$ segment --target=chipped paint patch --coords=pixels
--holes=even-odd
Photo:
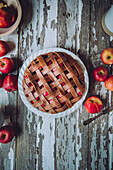
[[[89,41],[87,44],[87,51],[89,51]]]
[[[57,23],[55,23],[55,19],[54,18],[51,22],[51,27],[53,30],[53,32],[56,28],[57,30]]]
[[[76,142],[77,140],[76,145],[76,156],[77,154],[76,159],[76,169],[79,169],[80,165],[80,161],[82,160],[82,156],[80,150],[82,145],[82,141],[81,137],[82,137],[80,132],[79,125],[79,108],[76,113],[76,117],[77,121],[76,124]]]
[[[32,113],[29,109],[27,115],[27,121],[28,119],[27,123],[29,132],[30,135],[31,131],[31,125],[33,117]]]
[[[6,91],[1,88],[0,91],[0,109],[4,110],[6,106],[10,105],[9,104],[9,102],[8,93]]]
[[[78,9],[78,29],[77,33],[78,31],[77,36],[77,52],[80,48],[80,38],[81,24],[82,11],[83,5],[82,0],[79,0]]]
[[[91,166],[92,170],[94,166],[95,168],[96,169],[106,169],[107,159],[108,155],[107,154],[107,148],[106,150],[107,144],[107,139],[106,141],[107,137],[105,131],[107,129],[106,125],[107,127],[107,123],[106,120],[102,119],[100,125],[99,123],[99,128],[98,126],[94,121],[93,126],[91,126],[93,134],[91,141],[91,150],[90,148],[91,154]],[[101,135],[100,137],[99,133],[100,131]],[[98,115],[97,113],[95,116]],[[101,130],[101,131],[98,130],[102,129]]]
[[[42,20],[40,20],[40,22],[43,21],[43,23],[40,23],[40,26],[42,26],[40,34],[40,41],[41,49],[44,45],[45,36],[45,32],[46,28],[48,28],[47,22],[48,18],[48,7],[46,1],[44,0],[40,7],[43,7],[42,11],[43,13],[42,17],[43,16]],[[40,10],[40,12],[41,12],[41,11]]]
[[[93,23],[93,28],[92,29],[93,33],[93,37],[95,41],[97,40],[96,33],[96,28],[95,30],[96,22],[95,20]]]
[[[97,160],[97,148],[96,150],[97,146],[96,141],[96,136],[97,126],[95,123],[94,129],[92,126],[93,130],[92,128],[93,133],[93,137],[92,138],[90,151],[91,153],[91,166],[93,170],[94,166],[97,170],[97,165],[96,167],[95,163]]]
[[[106,169],[106,167],[107,161],[106,163],[107,159],[107,150],[105,149],[107,144],[106,141],[107,143],[106,138],[106,134],[104,132],[106,128],[106,121],[104,120],[103,119],[100,125],[101,127],[101,131],[100,146],[100,152],[101,154],[99,162],[100,162],[99,165],[99,169]]]
[[[76,144],[80,142],[80,140],[81,140],[79,136],[77,138],[76,130],[77,132],[76,123],[76,115],[75,113],[70,115],[57,119],[56,124],[57,129],[56,130],[56,137],[57,135],[55,149],[57,164],[56,162],[56,167],[60,167],[60,169],[75,169],[76,163],[76,158],[79,154],[79,149],[78,149]]]
[[[77,23],[77,17],[76,19],[77,13],[77,9],[78,11],[77,7],[79,6],[77,6],[75,1],[71,0],[66,2],[65,3],[66,9],[65,14],[63,11],[63,13],[65,17],[67,25],[66,24],[66,28],[67,34],[65,47],[67,47],[72,50],[74,51],[75,47],[76,33],[75,34],[76,28],[76,24],[74,23]],[[71,24],[71,28],[70,26]]]
[[[108,147],[109,149],[108,150],[109,164],[109,169],[112,169],[113,155],[113,132],[112,134],[109,130],[108,135],[109,140]],[[108,122],[108,129],[113,129],[113,111],[111,111],[110,113],[109,111]],[[113,92],[109,91],[109,103],[111,107],[111,103],[112,93]]]
[[[94,44],[94,52],[97,53],[98,52],[98,48],[96,44]]]
[[[96,94],[97,95],[101,96],[104,100],[106,97],[106,93],[107,91],[104,85],[104,82],[98,82],[100,83],[96,84],[94,88],[95,88]]]
[[[101,86],[100,85],[100,90],[98,91],[98,95],[99,93],[101,97],[102,95],[103,99],[106,99],[107,95],[106,97],[107,90],[104,85],[104,82],[100,82]]]
[[[109,103],[111,107],[111,101],[112,95],[112,91],[109,91]]]
[[[22,31],[21,29],[20,36],[22,41],[21,42],[20,48],[21,54],[21,58],[22,60],[26,60],[27,58],[31,53],[32,52],[37,52],[35,51],[39,49],[38,38],[39,40],[39,35],[37,30],[39,29],[39,15],[40,1],[31,1],[33,2],[28,1],[27,8],[26,7],[25,11],[27,10],[29,14],[27,16],[27,20],[25,15],[25,17],[23,17],[23,19],[25,23],[26,24],[26,23],[27,21],[32,19],[32,21],[28,23],[27,24],[28,25],[25,25],[23,23]],[[33,12],[32,10],[33,8]],[[24,26],[24,30],[23,28]]]
[[[65,1],[64,0],[62,1],[58,1],[58,8],[59,6],[58,11],[58,46],[61,47],[65,47],[66,42],[68,38],[67,25],[67,20],[66,16],[67,6]]]
[[[103,42],[105,38],[103,36],[102,38]]]
[[[110,36],[110,41],[113,41],[113,37]]]
[[[40,15],[39,22],[40,28],[39,28],[40,44],[40,48],[56,47],[57,45],[57,29],[56,25],[57,21],[57,8],[56,1],[44,0],[42,4],[42,0],[40,3]],[[48,42],[48,40],[51,38],[49,37],[53,37],[50,39],[52,40]],[[55,24],[53,28],[53,20]],[[51,7],[52,5],[52,9]]]
[[[39,165],[40,168],[45,169],[54,169],[54,153],[55,137],[55,119],[49,117],[49,118],[36,117],[37,129],[36,145],[39,149],[39,154],[37,158],[37,162],[38,161],[36,164],[38,168]]]
[[[34,131],[36,131],[37,130],[37,126],[34,122]]]
[[[10,170],[13,170],[14,162],[14,152],[12,148],[10,148],[10,153],[9,151],[8,156],[11,161],[11,164],[10,167],[11,165]]]

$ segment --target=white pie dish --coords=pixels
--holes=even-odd
[[[71,113],[75,111],[83,102],[84,101],[88,91],[89,85],[89,79],[87,71],[85,66],[82,61],[81,61],[79,57],[78,57],[73,53],[69,51],[62,48],[46,48],[48,49],[44,49],[37,51],[39,52],[34,53],[30,56],[28,58],[24,63],[21,68],[19,73],[18,82],[18,88],[20,96],[23,102],[27,108],[36,114],[40,116],[45,116],[43,117],[48,116],[56,118],[61,117],[62,117]],[[70,108],[62,112],[57,113],[53,114],[45,112],[43,112],[37,109],[30,104],[26,98],[24,94],[23,87],[22,85],[24,73],[27,67],[31,62],[34,58],[35,59],[38,55],[43,54],[50,52],[56,52],[54,51],[59,52],[57,51],[62,52],[64,52],[68,54],[78,61],[80,65],[82,68],[84,74],[85,82],[85,89],[83,94],[80,100]]]

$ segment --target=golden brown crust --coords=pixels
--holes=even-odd
[[[37,57],[32,61],[26,69],[24,74],[23,83],[23,87],[24,93],[28,101],[36,108],[42,111],[47,112],[54,114],[54,113],[61,112],[71,107],[77,102],[79,101],[83,94],[85,85],[84,80],[84,76],[82,68],[80,66],[77,61],[67,54],[62,52],[49,52],[51,53],[44,54]]]

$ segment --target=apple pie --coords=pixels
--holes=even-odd
[[[52,114],[64,111],[67,109],[71,108],[74,104],[80,100],[84,92],[85,87],[84,74],[82,69],[79,63],[69,55],[63,52],[48,52],[50,53],[43,54],[36,57],[29,65],[26,69],[24,73],[23,82],[23,90],[25,95],[27,99],[31,104],[34,107],[44,112],[52,113]]]

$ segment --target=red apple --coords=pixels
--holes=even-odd
[[[15,65],[14,61],[10,58],[6,57],[5,57],[1,59],[0,60],[0,71],[3,73],[9,73],[14,69]]]
[[[85,102],[85,109],[86,109],[88,113],[98,113],[102,110],[103,106],[103,104],[101,100],[100,98],[99,100],[99,98],[95,96],[92,96],[88,98]]]
[[[104,64],[108,64],[109,65],[113,64],[113,48],[107,48],[103,50],[101,54],[101,58]]]
[[[14,139],[15,134],[14,130],[12,126],[7,125],[0,128],[0,143],[4,143],[5,144],[11,141],[12,141],[13,137]]]
[[[0,41],[0,57],[1,57],[7,54],[9,50],[9,48],[6,42],[1,40]]]
[[[101,82],[106,80],[107,76],[108,76],[108,72],[107,72],[106,68],[105,68],[101,66],[98,67],[93,70],[93,76],[94,80]]]
[[[0,88],[4,87],[3,86],[3,82],[4,78],[2,74],[0,74]]]
[[[16,17],[16,14],[14,8],[6,6],[8,5],[6,4],[1,3],[2,5],[0,7],[0,28],[7,28],[11,26],[15,21]]]
[[[113,91],[113,75],[109,76],[105,81],[105,84],[104,84],[107,89],[111,91]]]
[[[4,80],[3,83],[3,87],[6,91],[11,92],[13,92],[17,90],[18,88],[18,79],[16,75],[7,75]]]

